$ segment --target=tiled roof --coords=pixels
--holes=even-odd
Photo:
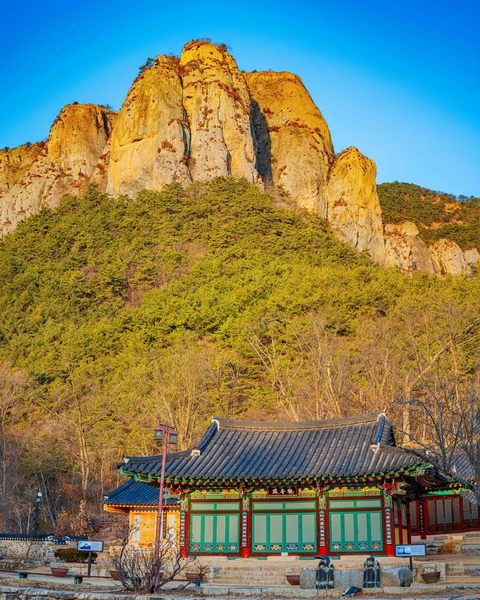
[[[114,490],[106,495],[104,499],[104,504],[111,506],[158,506],[159,492],[158,487],[130,479]],[[171,505],[178,504],[178,499],[167,497],[164,504]]]
[[[195,480],[215,480],[219,481],[254,480],[334,479],[397,472],[402,473],[422,466],[429,466],[423,458],[396,447],[392,426],[382,414],[320,421],[298,422],[273,422],[239,421],[214,418],[197,449],[171,454],[167,458],[166,475],[169,482],[183,482]],[[119,469],[126,474],[143,478],[158,478],[161,470],[161,456],[147,457],[126,457]]]
[[[453,461],[454,467],[459,477],[464,480],[473,482],[475,479],[475,475],[473,467],[466,455],[459,449],[455,454]]]

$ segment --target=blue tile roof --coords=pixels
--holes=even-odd
[[[159,492],[158,487],[130,479],[114,490],[106,495],[104,499],[104,504],[114,506],[149,506],[154,507],[158,506]],[[166,505],[174,505],[179,503],[177,498],[166,497]]]
[[[215,418],[196,449],[170,454],[167,459],[166,476],[169,482],[212,480],[216,481],[281,479],[313,479],[344,478],[354,476],[408,470],[425,464],[425,460],[396,446],[392,426],[382,414],[301,423],[236,421]],[[126,457],[120,468],[125,474],[158,479],[161,469],[161,456],[147,457]]]

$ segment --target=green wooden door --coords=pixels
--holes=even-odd
[[[204,514],[199,513],[190,515],[190,551],[204,553],[238,553],[240,548],[239,544],[240,528],[240,518],[239,514]]]
[[[383,550],[383,540],[382,511],[378,510],[354,512],[353,511],[339,512],[329,512],[329,547],[331,552],[378,552]]]
[[[316,539],[316,514],[312,512],[303,513],[297,512],[280,512],[276,513],[252,513],[252,553],[278,553],[282,552],[295,553],[315,553],[317,548]]]

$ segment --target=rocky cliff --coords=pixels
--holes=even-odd
[[[385,266],[398,266],[402,269],[408,272],[412,272],[416,270],[432,273],[434,272],[434,266],[430,252],[426,244],[418,237],[419,231],[415,223],[406,221],[400,224],[389,224],[385,225]]]
[[[255,72],[246,74],[246,79],[251,95],[253,128],[257,151],[257,169],[266,185],[280,186],[292,196],[300,206],[318,212],[326,218],[326,204],[325,187],[330,166],[334,159],[334,153],[329,130],[326,122],[298,76],[284,72]]]
[[[264,72],[242,73],[225,46],[197,40],[186,44],[180,57],[160,56],[141,72],[134,82],[118,114],[94,104],[74,104],[65,106],[53,124],[46,142],[0,151],[0,233],[10,232],[22,219],[44,207],[55,207],[64,194],[83,192],[91,183],[113,195],[133,196],[143,189],[159,190],[173,181],[183,184],[225,176],[244,178],[266,189],[281,188],[301,207],[320,214],[339,237],[380,264],[399,267],[408,272],[415,270],[440,273],[469,273],[476,269],[480,256],[475,248],[466,252],[449,240],[437,240],[430,249],[419,237],[416,225],[409,222],[384,225],[375,183],[376,169],[374,162],[352,147],[335,156],[327,123],[298,76],[284,72]]]
[[[132,86],[118,115],[112,131],[108,169],[107,191],[112,194],[125,194],[132,197],[142,189],[160,189],[165,185],[173,182],[188,183],[191,179],[187,164],[189,141],[189,132],[184,109],[182,103],[182,84],[178,59],[171,57],[159,57],[152,66],[139,75]]]
[[[257,181],[258,177],[255,167],[255,153],[251,125],[250,97],[244,76],[239,72],[236,62],[223,46],[193,41],[184,47],[180,60],[183,88],[183,104],[190,131],[190,142],[188,156],[189,169],[193,180],[203,181],[218,176],[244,177],[251,182]]]
[[[84,191],[91,180],[110,135],[115,114],[104,108],[90,104],[73,104],[64,107],[52,125],[47,141],[10,150],[3,150],[0,155],[0,231],[4,233],[13,230],[20,221],[44,207],[55,207],[66,193],[80,193]],[[105,175],[96,174],[99,186],[104,187],[106,182]]]
[[[361,251],[366,250],[376,262],[383,264],[385,251],[380,204],[376,190],[376,167],[374,162],[361,154],[356,148],[351,147],[339,154],[336,158],[329,172],[326,188],[327,209],[326,217],[335,232],[344,240]]]

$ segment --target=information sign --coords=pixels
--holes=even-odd
[[[103,552],[104,548],[104,541],[81,540],[77,540],[77,550],[87,552]]]
[[[404,557],[425,556],[426,554],[426,548],[425,544],[410,544],[408,545],[396,545],[395,552],[397,557]]]

